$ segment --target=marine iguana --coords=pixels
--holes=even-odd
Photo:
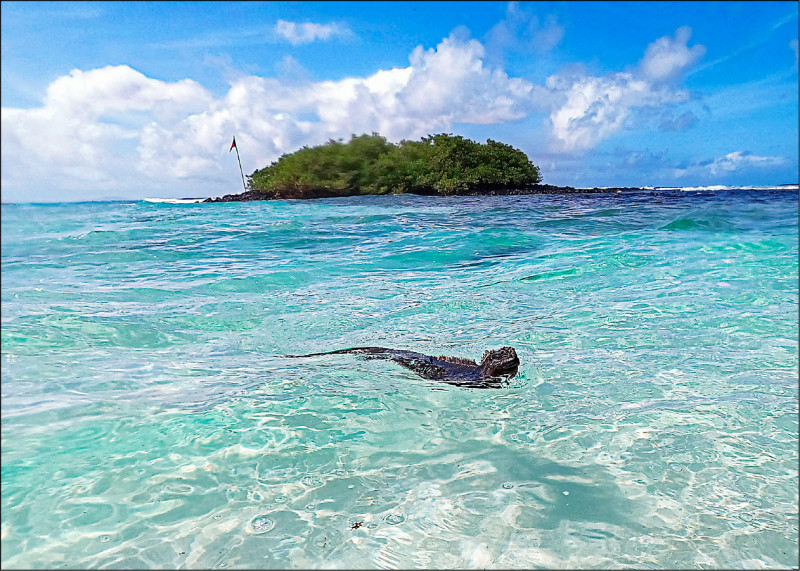
[[[371,358],[391,360],[413,371],[424,378],[459,386],[478,388],[497,388],[502,386],[502,381],[516,375],[520,361],[514,347],[503,347],[496,350],[487,351],[483,354],[480,365],[471,359],[443,356],[433,357],[417,352],[379,347],[358,347],[303,355],[286,355],[293,358],[340,354],[356,354]]]

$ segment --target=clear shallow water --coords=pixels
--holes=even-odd
[[[350,567],[538,567],[796,567],[798,556],[798,192],[667,192],[658,195],[480,197],[476,198],[370,197],[299,202],[175,205],[140,202],[2,206],[2,563],[4,567]],[[514,345],[522,361],[519,375],[506,389],[478,390],[432,384],[391,363],[341,355],[295,360],[280,356],[361,345],[381,345],[478,359],[486,348]]]

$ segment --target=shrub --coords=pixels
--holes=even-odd
[[[325,190],[340,194],[378,194],[412,192],[448,195],[483,186],[517,187],[540,182],[541,178],[538,167],[534,166],[523,152],[511,146],[489,139],[485,145],[451,134],[437,134],[414,141],[403,140],[396,146],[375,132],[370,135],[353,135],[348,143],[333,140],[316,147],[305,147],[291,154],[284,155],[268,166],[255,172],[249,177],[251,190],[273,191],[283,196],[301,196],[312,190]]]

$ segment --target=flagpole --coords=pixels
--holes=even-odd
[[[240,155],[239,156],[238,146],[235,141],[235,137],[234,135],[233,140],[232,147],[236,149],[237,155],[237,159],[240,169],[240,173],[242,178],[243,188],[246,193],[247,191],[245,181],[241,164]]]

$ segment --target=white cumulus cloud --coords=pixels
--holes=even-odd
[[[709,173],[714,175],[726,172],[733,172],[749,167],[763,168],[781,165],[786,161],[783,157],[773,156],[758,156],[745,151],[737,151],[729,153],[705,166]]]
[[[684,26],[676,31],[674,38],[667,36],[660,38],[648,46],[644,56],[640,63],[640,69],[645,78],[655,82],[666,81],[672,81],[680,78],[684,72],[702,58],[706,50],[704,46],[700,45],[688,46],[688,41],[691,36],[691,28]]]
[[[718,177],[749,170],[785,166],[788,162],[788,158],[779,156],[764,156],[756,155],[748,151],[735,151],[715,159],[696,162],[674,169],[673,175],[677,177],[691,176],[696,177],[707,177],[711,176]]]
[[[48,88],[40,107],[30,109],[2,108],[2,187],[5,200],[33,200],[24,193],[43,188],[80,191],[86,196],[126,195],[133,198],[159,193],[173,195],[216,195],[237,190],[238,166],[228,153],[231,137],[235,134],[245,171],[251,172],[302,146],[322,144],[325,140],[376,131],[393,141],[450,131],[455,124],[495,124],[523,119],[535,111],[548,114],[554,153],[591,148],[637,121],[642,110],[653,110],[653,120],[675,129],[688,128],[695,117],[689,113],[671,121],[669,110],[690,96],[666,79],[692,63],[694,56],[654,66],[642,63],[635,70],[593,77],[576,67],[548,78],[544,86],[510,76],[501,68],[487,63],[485,45],[458,30],[432,48],[416,47],[405,67],[379,70],[368,76],[313,82],[296,77],[282,78],[235,74],[225,95],[215,96],[191,79],[171,82],[154,79],[124,65],[72,72],[55,80]],[[689,34],[679,29],[674,38],[659,39],[648,47],[642,62],[666,60],[665,51],[682,52]],[[321,37],[319,31],[293,30],[304,37]],[[758,159],[728,158],[729,162]]]
[[[105,187],[118,184],[121,177],[137,177],[138,173],[132,168],[133,150],[140,135],[141,123],[146,120],[173,121],[189,113],[205,108],[213,98],[200,85],[190,79],[169,83],[149,78],[127,66],[110,66],[90,71],[73,70],[69,75],[58,78],[48,88],[41,107],[32,109],[2,108],[2,187],[33,184],[38,186],[76,188],[94,185]]]
[[[251,76],[235,81],[225,97],[214,101],[201,113],[193,114],[172,125],[147,125],[140,146],[144,170],[171,170],[177,176],[183,176],[184,169],[176,170],[178,151],[183,157],[194,156],[194,161],[184,164],[201,166],[201,158],[224,146],[231,133],[236,132],[244,163],[263,166],[283,153],[292,151],[304,144],[319,144],[330,138],[347,137],[351,134],[377,131],[391,139],[415,138],[434,132],[448,129],[456,122],[481,124],[508,121],[524,117],[529,109],[529,96],[534,88],[528,82],[485,67],[481,59],[483,53],[481,44],[475,40],[459,41],[451,37],[445,39],[434,49],[425,50],[420,46],[411,54],[409,67],[381,70],[370,76],[303,84],[286,84],[275,79]]]
[[[550,117],[555,146],[566,151],[591,148],[622,129],[636,107],[655,107],[687,101],[688,93],[680,90],[676,91],[660,87],[629,73],[617,73],[602,77],[585,77],[566,84],[557,76],[550,76],[547,81],[547,86],[556,91],[563,91],[566,97],[565,103],[552,111]]]
[[[677,30],[674,38],[667,36],[657,40],[648,46],[638,68],[631,72],[612,73],[602,77],[567,75],[556,75],[548,77],[546,85],[552,92],[562,94],[561,102],[551,110],[550,119],[554,150],[571,151],[591,148],[624,128],[635,112],[644,109],[660,109],[688,101],[689,93],[673,86],[672,82],[701,57],[705,50],[703,46],[686,47],[691,33],[690,28],[682,27]]]
[[[416,48],[410,56],[408,67],[381,70],[369,76],[318,82],[289,82],[251,75],[234,79],[226,95],[215,98],[194,81],[162,82],[123,65],[84,71],[76,70],[52,82],[40,108],[28,109],[2,108],[3,195],[18,189],[47,186],[103,193],[134,192],[139,196],[160,192],[175,194],[217,194],[236,190],[230,186],[237,168],[227,155],[231,136],[235,134],[245,170],[250,172],[303,145],[319,144],[332,139],[376,130],[394,141],[449,130],[454,123],[496,123],[526,117],[537,87],[483,64],[483,46],[477,41],[450,36],[431,49]]]

